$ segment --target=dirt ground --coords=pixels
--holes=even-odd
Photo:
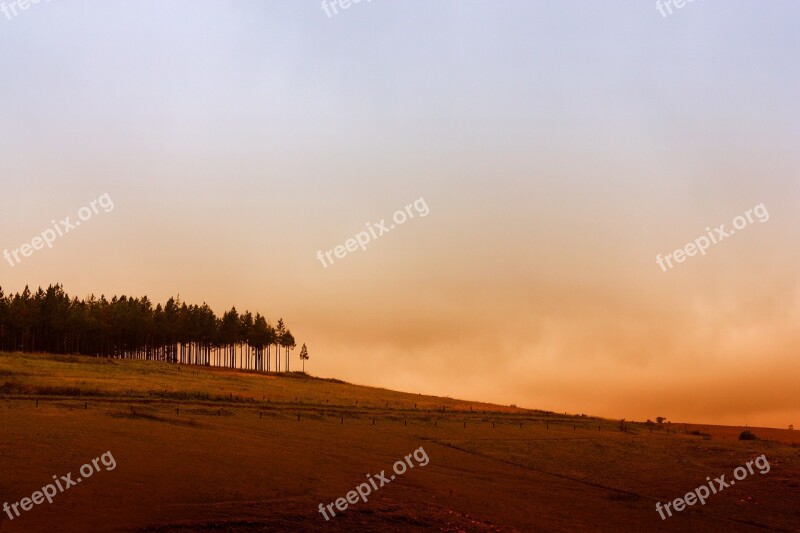
[[[66,473],[82,481],[12,520],[0,513],[0,531],[453,531],[800,531],[800,442],[795,431],[751,428],[760,440],[738,441],[739,428],[671,424],[665,427],[631,423],[621,432],[619,422],[409,394],[295,376],[277,376],[149,362],[0,354],[0,502],[16,503]],[[662,521],[654,506],[680,497],[724,473],[729,482],[735,469],[763,453],[769,461],[769,472],[762,474],[758,470],[706,500]],[[394,474],[393,464],[422,447],[430,462],[408,470],[355,504],[326,521],[317,507],[331,504],[377,473]],[[107,452],[111,452],[117,467],[107,470],[102,461],[91,477],[81,478],[80,467]]]

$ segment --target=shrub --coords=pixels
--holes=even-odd
[[[741,432],[739,436],[739,440],[757,440],[757,436],[755,434],[748,430]]]

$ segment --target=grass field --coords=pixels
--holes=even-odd
[[[629,422],[626,432],[614,421],[376,389],[305,376],[254,373],[152,362],[0,353],[0,502],[15,503],[69,471],[76,477],[82,465],[110,450],[118,466],[102,471],[13,519],[0,514],[1,531],[453,531],[713,531],[800,530],[800,435],[793,431],[750,427],[760,440],[738,441],[741,428],[672,424],[661,427]],[[764,453],[769,460],[770,472],[749,475],[737,484],[663,521],[655,509],[656,502],[666,503],[725,473],[729,480],[735,468]],[[423,446],[430,463],[412,469],[326,522],[318,510],[319,503],[330,504],[381,470],[391,473],[392,464]]]

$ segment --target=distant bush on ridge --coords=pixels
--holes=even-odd
[[[755,434],[748,430],[746,430],[741,432],[739,436],[739,440],[757,440],[758,438]]]

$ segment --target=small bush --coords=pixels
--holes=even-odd
[[[757,440],[757,436],[755,434],[748,430],[741,432],[739,436],[739,440]]]

